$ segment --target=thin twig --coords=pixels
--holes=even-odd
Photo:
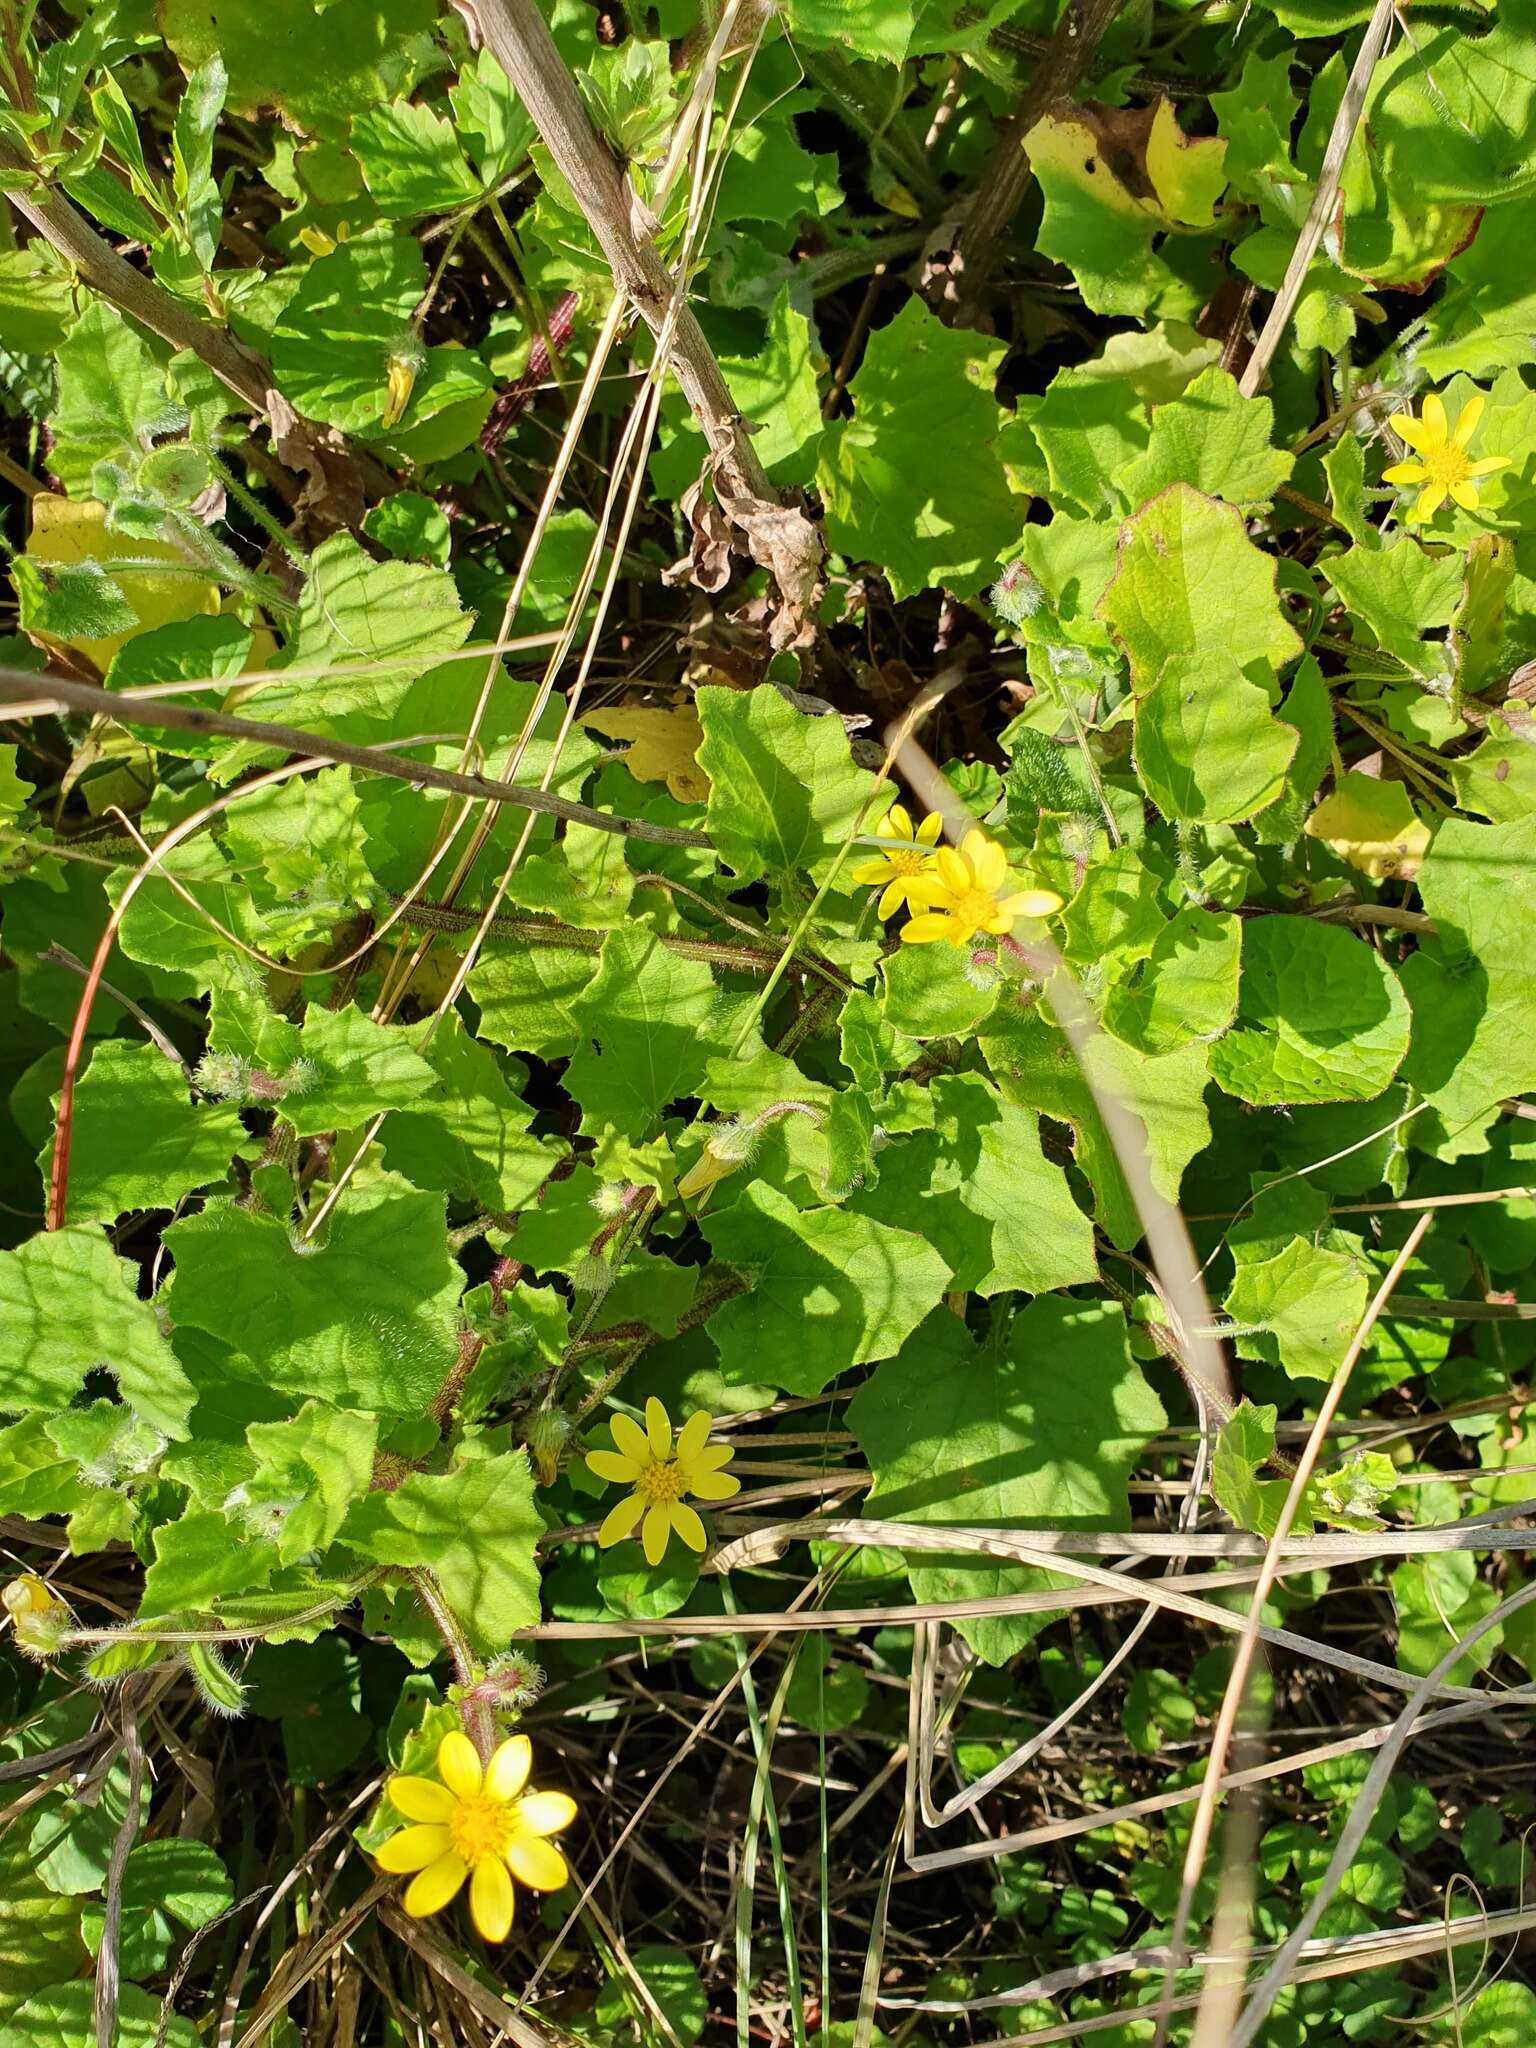
[[[138,1835],[145,1760],[138,1730],[138,1703],[132,1678],[121,1687],[120,1703],[123,1725],[123,1745],[128,1767],[128,1785],[124,1815],[114,1837],[105,1879],[103,1924],[95,1974],[93,2017],[95,2048],[113,2048],[117,2027],[120,1981],[120,1951],[124,1881],[127,1863]]]
[[[1351,71],[1326,145],[1313,198],[1280,287],[1238,385],[1244,397],[1256,395],[1290,321],[1335,202],[1346,159],[1376,65],[1380,59],[1394,15],[1396,0],[1377,0]]]
[[[33,187],[11,185],[5,194],[11,205],[74,267],[86,284],[141,325],[178,349],[194,352],[230,390],[263,416],[269,413],[273,395],[270,371],[228,332],[200,319],[150,278],[134,268],[99,235],[66,197],[39,184]],[[0,172],[11,178],[42,178],[35,165],[13,146],[0,141]]]
[[[1325,1394],[1290,1483],[1240,1632],[1209,1750],[1206,1776],[1193,1820],[1182,1873],[1181,1894],[1169,1941],[1170,1956],[1158,2021],[1159,2039],[1165,2034],[1197,1886],[1209,1844],[1219,1793],[1259,1644],[1261,1617],[1281,1569],[1282,1551],[1323,1448],[1331,1422],[1370,1335],[1431,1222],[1428,1211],[1418,1219],[1366,1309],[1346,1353]]]
[[[711,848],[710,837],[694,830],[617,817],[545,791],[414,762],[387,749],[360,746],[278,723],[249,720],[201,708],[139,697],[56,676],[41,679],[25,671],[0,668],[0,701],[47,694],[55,708],[107,716],[118,722],[210,736],[231,737],[358,768],[423,788],[435,789],[538,812],[601,831],[663,844]]]
[[[690,305],[679,299],[679,286],[655,246],[656,219],[638,195],[616,150],[598,131],[535,0],[474,0],[485,43],[506,72],[610,265],[616,285],[637,308],[669,364],[708,444],[721,507],[742,533],[752,557],[774,577],[783,598],[782,628],[774,629],[779,644],[787,645],[800,631],[821,576],[822,546],[817,530],[801,510],[783,504],[768,478],[717,359]]]

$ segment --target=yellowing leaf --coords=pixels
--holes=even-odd
[[[28,559],[41,567],[72,567],[88,561],[100,562],[138,619],[137,627],[98,637],[52,634],[38,627],[30,635],[41,644],[67,646],[86,657],[103,676],[122,646],[138,634],[168,624],[219,611],[220,593],[215,580],[191,572],[185,555],[168,543],[108,531],[105,506],[96,500],[73,501],[50,493],[34,497]],[[181,565],[177,571],[162,575],[153,571],[116,569],[116,562],[147,559]]]
[[[1341,778],[1335,790],[1306,820],[1305,833],[1321,841],[1341,859],[1374,879],[1412,879],[1418,872],[1430,844],[1431,831],[1417,816],[1403,785],[1350,771]]]
[[[1214,218],[1214,208],[1227,183],[1225,163],[1227,144],[1223,139],[1185,137],[1169,100],[1159,99],[1145,143],[1146,169],[1163,213],[1170,220],[1190,226],[1209,226]]]
[[[696,710],[690,701],[671,707],[609,707],[583,713],[579,722],[611,739],[630,742],[623,761],[636,782],[663,783],[679,802],[696,803],[708,800],[711,780],[695,758],[704,735]]]

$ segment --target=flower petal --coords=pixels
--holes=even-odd
[[[449,1821],[457,1803],[447,1787],[435,1780],[414,1776],[401,1775],[389,1780],[386,1789],[396,1810],[409,1820],[442,1825]]]
[[[669,1506],[671,1526],[689,1548],[699,1553],[705,1551],[707,1539],[703,1523],[696,1511],[683,1500],[674,1500]]]
[[[539,1836],[518,1834],[507,1846],[503,1856],[513,1876],[530,1888],[542,1891],[560,1890],[569,1881],[569,1870],[564,1857],[551,1843]]]
[[[1482,393],[1477,392],[1462,406],[1452,437],[1455,446],[1465,449],[1485,411],[1486,399]]]
[[[1007,871],[1007,854],[1002,846],[978,833],[967,834],[965,850],[978,883],[984,889],[995,892],[1003,885]]]
[[[615,1412],[610,1418],[609,1426],[615,1444],[620,1454],[632,1460],[638,1469],[643,1469],[651,1463],[651,1450],[646,1434],[630,1416]]]
[[[475,1798],[481,1790],[483,1771],[479,1753],[465,1732],[455,1730],[444,1736],[439,1745],[437,1756],[439,1773],[450,1792],[460,1799]]]
[[[709,1443],[691,1460],[694,1473],[716,1470],[730,1463],[736,1454],[736,1446],[724,1443]]]
[[[450,1851],[429,1865],[416,1876],[404,1894],[403,1903],[405,1911],[412,1917],[421,1918],[438,1911],[455,1897],[469,1873],[469,1867],[462,1857]]]
[[[959,851],[949,845],[938,849],[935,856],[936,874],[946,889],[955,893],[964,893],[973,885],[970,867]]]
[[[1467,476],[1474,479],[1489,474],[1510,464],[1512,458],[1504,455],[1496,455],[1483,458],[1469,464],[1467,468]]]
[[[696,1497],[708,1501],[718,1501],[732,1497],[741,1490],[741,1481],[735,1475],[718,1471],[703,1471],[696,1468],[689,1489]]]
[[[936,844],[941,834],[943,823],[942,815],[936,811],[928,813],[918,827],[914,836],[922,845],[931,846]]]
[[[671,1425],[666,1408],[658,1398],[653,1395],[647,1398],[645,1405],[646,1430],[651,1452],[657,1462],[664,1462],[672,1456],[673,1440]]]
[[[898,912],[906,899],[907,891],[907,878],[898,876],[890,881],[880,897],[877,907],[877,914],[883,920],[887,920]]]
[[[1392,414],[1389,419],[1390,426],[1408,446],[1422,453],[1429,453],[1437,444],[1425,424],[1409,414]]]
[[[1448,438],[1448,421],[1443,401],[1438,393],[1427,393],[1424,398],[1420,409],[1422,421],[1432,439],[1432,444],[1437,447],[1443,446]]]
[[[1447,494],[1445,486],[1431,482],[1421,493],[1411,515],[1412,520],[1417,523],[1425,522],[1433,518],[1443,504]]]
[[[392,1835],[378,1849],[375,1859],[380,1869],[391,1874],[413,1873],[424,1869],[451,1850],[451,1835],[446,1825],[418,1825],[408,1827]]]
[[[528,1780],[532,1761],[532,1747],[528,1736],[519,1734],[507,1738],[498,1745],[487,1767],[484,1790],[487,1797],[499,1801],[509,1801],[521,1794]]]
[[[666,1551],[671,1526],[667,1506],[660,1502],[653,1502],[646,1511],[642,1532],[643,1549],[648,1565],[654,1567],[660,1563]]]
[[[598,1533],[599,1548],[611,1547],[631,1536],[645,1511],[647,1503],[643,1495],[635,1491],[621,1499],[602,1522]]]
[[[1012,918],[1022,917],[1041,918],[1051,915],[1062,907],[1063,899],[1055,892],[1040,888],[1024,888],[999,900],[998,907],[999,912]]]
[[[909,908],[914,910],[936,907],[947,907],[952,903],[955,892],[937,875],[937,873],[907,878],[907,900]]]
[[[511,1877],[504,1862],[493,1856],[481,1858],[474,1868],[470,1890],[470,1910],[473,1923],[483,1939],[489,1942],[499,1942],[505,1939],[511,1928],[514,1906],[514,1890]]]
[[[1449,485],[1450,495],[1456,504],[1466,510],[1476,510],[1480,502],[1479,495],[1475,483],[1468,481],[1462,481]]]
[[[687,1418],[678,1431],[675,1456],[680,1467],[691,1465],[705,1448],[712,1426],[712,1418],[707,1411],[697,1410]]]
[[[519,1830],[540,1838],[554,1834],[570,1825],[577,1815],[577,1804],[568,1794],[556,1791],[540,1791],[525,1795],[518,1803],[516,1818]]]
[[[885,815],[883,822],[889,829],[890,836],[908,841],[914,839],[915,835],[911,816],[904,806],[898,803],[893,803]]]
[[[884,855],[876,855],[854,863],[849,870],[850,879],[859,886],[876,886],[885,882],[890,874],[890,863]]]
[[[1390,466],[1383,471],[1383,481],[1390,484],[1405,484],[1422,482],[1430,472],[1422,462],[1402,462]]]
[[[901,932],[901,942],[919,944],[941,941],[960,943],[963,937],[963,930],[959,920],[948,913],[933,911],[923,913],[910,919]]]
[[[585,1454],[585,1463],[595,1476],[609,1483],[633,1484],[642,1468],[635,1461],[616,1452],[599,1449]]]

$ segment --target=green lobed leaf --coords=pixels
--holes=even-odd
[[[706,1324],[728,1383],[769,1382],[795,1394],[813,1395],[849,1368],[893,1355],[950,1284],[950,1267],[943,1257],[915,1234],[836,1207],[799,1211],[787,1197],[756,1181],[727,1209],[706,1212],[700,1223],[714,1255],[747,1279],[747,1291],[724,1302]]]
[[[719,852],[741,885],[766,877],[786,888],[806,873],[821,880],[865,811],[864,829],[871,831],[884,806],[873,801],[874,777],[854,765],[840,720],[833,716],[810,716],[796,709],[770,685],[745,692],[713,687],[698,690],[696,704],[704,735],[696,758],[712,780],[706,820]]]
[[[1304,918],[1264,916],[1245,925],[1238,1013],[1234,1027],[1210,1048],[1211,1076],[1229,1093],[1254,1104],[1305,1103],[1368,1099],[1381,1093],[1395,1076],[1408,1050],[1410,1013],[1399,979],[1372,948],[1345,929]]]
[[[402,1027],[380,1025],[359,1009],[332,1010],[313,1003],[306,1007],[295,1063],[283,1077],[282,1114],[300,1136],[356,1126],[378,1111],[396,1107],[410,1109],[437,1091],[441,1078],[413,1042],[415,1035]]]
[[[260,1376],[272,1386],[370,1413],[421,1413],[441,1386],[457,1356],[454,1311],[463,1280],[445,1245],[441,1197],[412,1189],[393,1175],[382,1175],[367,1186],[353,1188],[334,1212],[323,1242],[298,1240],[284,1221],[218,1203],[169,1227],[164,1238],[175,1257],[174,1317],[248,1354]]]
[[[645,1137],[666,1104],[695,1090],[710,1056],[724,1049],[711,1025],[717,995],[708,964],[672,952],[641,925],[615,928],[604,941],[597,972],[572,1005],[572,1018],[582,1038],[566,1072],[566,1084],[582,1108],[587,1127],[608,1125],[631,1137]]]
[[[993,1527],[1126,1527],[1130,1521],[1126,1481],[1147,1443],[1166,1422],[1163,1407],[1130,1354],[1124,1317],[1117,1306],[1047,1297],[1026,1304],[1010,1321],[1005,1338],[974,1347],[958,1320],[943,1313],[930,1316],[894,1360],[880,1367],[849,1405],[848,1419],[875,1477],[865,1511],[883,1519]],[[941,1602],[984,1597],[1052,1583],[1050,1576],[1008,1563],[915,1553],[907,1566],[915,1599]],[[1039,1632],[1043,1616],[957,1620],[959,1630],[986,1663],[1002,1663]]]
[[[176,1939],[176,1926],[191,1930],[205,1925],[231,1904],[234,1892],[226,1869],[214,1851],[202,1842],[173,1838],[139,1843],[131,1850],[124,1869],[122,1889],[121,1960],[123,1970],[149,1977],[164,1968]],[[81,1926],[91,1953],[99,1955],[105,1911],[93,1902],[85,1908]]]
[[[106,1238],[91,1225],[77,1224],[36,1236],[15,1250],[0,1253],[0,1397],[7,1408],[56,1410],[67,1407],[89,1372],[103,1367],[115,1377],[125,1401],[141,1418],[169,1437],[184,1438],[195,1392],[161,1330],[154,1307],[138,1298],[134,1268],[116,1256]]]
[[[172,432],[185,421],[185,412],[166,396],[164,369],[123,316],[103,300],[95,300],[72,326],[58,350],[58,400],[51,419],[54,442],[48,462],[69,495],[79,498],[91,497],[93,472],[98,462],[109,461],[133,468],[153,439]]]
[[[915,298],[870,339],[861,367],[849,386],[856,414],[827,428],[817,474],[830,545],[853,557],[878,563],[898,599],[940,583],[963,598],[979,590],[1023,522],[1023,506],[1009,491],[997,444],[1004,417],[991,393],[1003,345],[982,343],[968,331],[947,329]]]
[[[1425,907],[1437,926],[1404,967],[1402,981],[1413,1007],[1414,1040],[1404,1077],[1430,1101],[1449,1129],[1468,1123],[1494,1103],[1536,1085],[1536,1046],[1530,1027],[1536,1004],[1529,940],[1536,856],[1536,816],[1486,827],[1450,817],[1441,823],[1417,881]]]
[[[423,348],[410,321],[428,286],[425,261],[412,236],[386,232],[352,238],[310,264],[272,330],[272,367],[285,396],[306,417],[373,440],[389,433],[390,361],[404,353],[414,367],[414,380],[400,420],[405,429],[429,420],[453,403],[490,392],[490,376],[477,356],[464,349]]]
[[[383,99],[402,83],[414,40],[431,32],[433,12],[428,0],[287,0],[278,15],[261,0],[166,0],[159,17],[166,40],[187,69],[219,53],[228,67],[230,109],[252,117],[275,106],[305,132],[344,133],[350,117]]]
[[[295,682],[264,688],[259,703],[262,718],[354,738],[378,737],[412,684],[466,640],[474,621],[462,608],[453,579],[443,571],[410,562],[375,563],[349,535],[337,534],[315,549],[289,638],[279,664],[305,671]],[[350,671],[333,677],[326,673],[333,665]]]
[[[1235,822],[1265,808],[1283,794],[1286,772],[1297,750],[1299,734],[1270,715],[1268,693],[1228,657],[1212,651],[1194,657],[1169,656],[1152,686],[1136,702],[1135,759],[1148,795],[1168,819],[1185,823],[1214,824]]]
[[[1120,483],[1128,504],[1141,505],[1174,483],[1184,483],[1207,495],[1246,508],[1266,505],[1294,468],[1294,457],[1272,447],[1273,408],[1269,398],[1242,398],[1234,378],[1224,369],[1211,367],[1195,378],[1178,399],[1154,409],[1147,451],[1130,465]]]
[[[139,1614],[143,1619],[215,1611],[223,1596],[258,1590],[266,1585],[278,1561],[276,1544],[251,1532],[243,1520],[212,1510],[190,1509],[177,1520],[162,1524],[154,1533],[154,1557],[145,1574]]]
[[[1093,1190],[1095,1214],[1112,1243],[1127,1250],[1141,1238],[1143,1226],[1089,1084],[1063,1036],[1036,1013],[999,1009],[989,1021],[982,1040],[984,1055],[1004,1097],[1066,1122],[1074,1129],[1077,1161]],[[1092,1038],[1086,1055],[1093,1083],[1118,1097],[1146,1133],[1148,1167],[1154,1187],[1169,1200],[1177,1202],[1185,1168],[1210,1140],[1211,1128],[1204,1105],[1211,1047],[1194,1041],[1152,1058],[1104,1032]]]
[[[951,1286],[988,1297],[1008,1289],[1039,1293],[1097,1278],[1091,1223],[1074,1200],[1063,1171],[1041,1153],[1038,1117],[1000,1099],[981,1075],[939,1075],[931,1085],[935,1128],[896,1141],[880,1153],[878,1184],[852,1197],[852,1209],[921,1236],[952,1268]]]
[[[377,1418],[307,1400],[293,1417],[276,1423],[251,1422],[245,1435],[257,1469],[241,1488],[243,1510],[267,1509],[272,1515],[279,1564],[288,1565],[326,1548],[336,1536],[351,1505],[369,1489],[378,1430]]]
[[[191,1099],[185,1074],[156,1046],[113,1039],[97,1045],[76,1087],[69,1173],[69,1214],[76,1223],[111,1222],[128,1210],[171,1208],[194,1189],[223,1180],[235,1153],[254,1148],[235,1110]],[[45,1179],[52,1167],[52,1138],[38,1159]]]
[[[1108,1032],[1148,1056],[1171,1051],[1192,1040],[1217,1038],[1230,1024],[1237,1009],[1242,928],[1237,918],[1186,905],[1159,931],[1148,952],[1125,980],[1115,983],[1106,996],[1102,1018]]]
[[[0,1841],[0,2043],[11,2035],[11,2048],[20,2048],[36,2039],[8,2024],[33,1996],[76,1976],[85,1960],[77,1903],[47,1887],[33,1865],[25,1832],[13,1826]]]
[[[351,143],[378,211],[385,218],[402,219],[451,210],[476,197],[479,187],[456,144],[453,124],[428,107],[400,100],[363,109],[352,121]]]
[[[1241,1264],[1226,1300],[1226,1312],[1238,1323],[1259,1325],[1273,1337],[1273,1355],[1292,1378],[1331,1379],[1341,1364],[1360,1323],[1373,1282],[1362,1260],[1343,1251],[1322,1247],[1295,1236],[1270,1259]]]
[[[95,2039],[93,1984],[80,1980],[52,1985],[32,1993],[0,2024],[0,2048],[88,2048]],[[162,2019],[162,1999],[131,1983],[123,1983],[118,1996],[116,2048],[196,2048],[200,2038],[188,2020],[172,2012]]]
[[[1228,660],[1245,671],[1280,667],[1300,652],[1300,641],[1282,613],[1276,592],[1274,559],[1260,551],[1246,535],[1239,512],[1179,482],[1168,486],[1123,526],[1116,572],[1098,608],[1127,652],[1134,690],[1143,694],[1157,681],[1168,658],[1207,655]]]
[[[814,42],[830,43],[858,56],[900,64],[906,56],[914,25],[913,0],[789,0],[788,17],[792,30]]]
[[[533,1113],[510,1089],[494,1053],[469,1035],[457,1018],[450,1018],[425,1047],[424,1057],[436,1080],[429,1093],[409,1097],[412,1107],[393,1108],[380,1136],[384,1159],[416,1187],[433,1188],[491,1211],[515,1212],[533,1197],[559,1154],[550,1140],[526,1134]]]
[[[497,1455],[480,1450],[444,1474],[411,1473],[392,1491],[372,1492],[354,1506],[343,1527],[341,1541],[370,1561],[395,1567],[428,1567],[478,1650],[489,1655],[504,1648],[515,1631],[537,1622],[540,1613],[535,1545],[544,1528],[534,1502],[532,1477],[522,1451]]]

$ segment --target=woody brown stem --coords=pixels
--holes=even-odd
[[[193,351],[225,385],[252,408],[266,416],[271,402],[271,380],[261,363],[229,333],[197,317],[112,249],[67,198],[40,185],[32,189],[13,187],[5,194],[13,208],[72,265],[89,287],[178,350]],[[0,141],[0,171],[13,178],[39,174],[20,150]]]
[[[960,222],[947,262],[931,258],[923,290],[933,302],[949,300],[955,324],[972,325],[1000,246],[1030,185],[1032,170],[1023,141],[1055,100],[1070,98],[1092,62],[1096,49],[1122,5],[1124,0],[1070,0],[1018,106],[998,136],[975,193]]]
[[[652,239],[655,225],[615,151],[594,126],[576,84],[534,0],[477,0],[476,9],[486,44],[506,72],[609,263],[617,287],[629,297],[655,336],[663,338],[676,286]],[[772,500],[774,495],[713,352],[691,309],[684,305],[672,322],[668,358],[711,449],[725,486],[734,494]]]

